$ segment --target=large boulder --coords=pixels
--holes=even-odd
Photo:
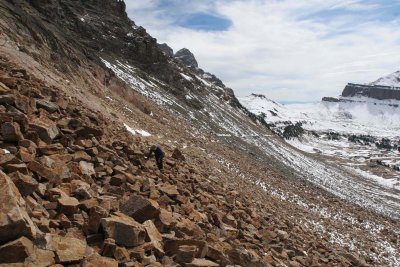
[[[20,140],[24,139],[23,135],[21,132],[21,130],[19,124],[15,122],[6,122],[1,125],[1,133],[5,141],[16,142]]]
[[[50,144],[55,138],[59,136],[60,133],[58,128],[57,128],[56,124],[50,121],[38,120],[33,120],[29,125],[29,127],[35,131],[41,140],[48,144]]]
[[[30,240],[25,237],[22,237],[14,241],[8,243],[0,247],[0,263],[13,263],[24,262],[26,258],[30,257],[33,251],[33,244]]]
[[[137,221],[141,223],[145,222],[146,220],[150,220],[154,219],[158,216],[159,212],[159,206],[157,202],[153,200],[149,200],[141,196],[135,195],[129,198],[125,203],[121,204],[120,209],[123,213],[133,218]]]
[[[58,262],[64,264],[78,262],[85,258],[86,252],[87,247],[86,240],[72,237],[62,236],[50,234],[47,234],[45,238],[46,242],[46,249],[54,252],[56,256]]]
[[[110,217],[101,219],[101,225],[105,234],[106,238],[110,238],[114,239],[117,245],[129,247],[134,247],[142,244],[145,242],[146,234],[144,227],[133,219],[121,213],[116,213]]]
[[[38,183],[32,176],[23,174],[17,171],[9,175],[12,180],[18,189],[21,195],[23,196],[27,196],[31,194],[37,189],[39,185]]]
[[[26,203],[19,192],[17,188],[12,181],[11,178],[1,171],[0,172],[0,241],[0,245],[10,241],[15,240],[20,237],[24,236],[31,239],[36,236],[36,228],[33,222],[29,216],[26,210]]]

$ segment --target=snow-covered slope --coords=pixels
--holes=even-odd
[[[400,138],[400,101],[392,100],[376,100],[363,97],[341,98],[339,102],[329,102],[323,101],[316,103],[284,105],[279,104],[261,95],[251,95],[240,99],[241,103],[252,112],[264,117],[265,121],[277,132],[281,133],[288,125],[300,122],[305,132],[301,137],[288,139],[287,142],[299,149],[307,152],[325,155],[341,162],[343,168],[362,175],[367,180],[373,179],[383,186],[400,190],[400,173],[392,170],[383,172],[380,168],[373,170],[370,166],[378,160],[384,165],[397,168],[400,164],[400,154],[397,149]],[[391,145],[390,149],[377,146],[376,144],[384,141]]]
[[[382,77],[375,81],[370,84],[371,85],[380,85],[387,86],[400,87],[400,71],[398,71],[386,76]]]

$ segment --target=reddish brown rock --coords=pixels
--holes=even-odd
[[[72,263],[77,262],[81,260],[85,257],[87,248],[86,241],[78,238],[47,234],[45,238],[46,240],[46,249],[52,251],[56,254],[57,262],[62,263]]]
[[[8,173],[17,172],[23,173],[24,174],[28,174],[28,172],[27,165],[25,163],[22,163],[18,164],[9,164],[4,168],[6,169]]]
[[[191,263],[194,259],[197,251],[197,247],[195,246],[194,246],[183,245],[179,246],[176,256],[176,261],[179,263]]]
[[[20,140],[23,140],[24,138],[20,128],[19,124],[15,122],[6,122],[1,125],[1,133],[5,141],[14,142],[16,142]]]
[[[38,267],[46,267],[55,264],[55,255],[53,251],[36,248],[34,252],[34,257],[33,266]]]
[[[77,151],[77,152],[73,154],[74,161],[78,162],[83,161],[91,161],[92,157],[85,152],[83,151]]]
[[[0,247],[0,263],[13,263],[24,262],[26,258],[30,257],[33,252],[33,244],[30,240],[25,237],[22,237],[14,241],[8,243]]]
[[[29,127],[35,131],[38,135],[41,140],[46,143],[49,144],[57,137],[58,137],[60,133],[57,127],[54,123],[41,121],[40,120],[36,120],[29,124]]]
[[[8,242],[16,239],[22,236],[25,236],[29,238],[34,238],[36,235],[36,228],[33,223],[26,211],[26,204],[24,200],[16,187],[10,178],[0,170],[0,234],[0,243]]]
[[[179,193],[177,189],[177,186],[176,185],[172,185],[168,184],[166,185],[160,186],[159,190],[164,193],[171,197],[173,197],[179,195]]]
[[[150,241],[153,245],[156,250],[156,251],[159,256],[163,256],[164,254],[163,246],[162,241],[162,237],[160,233],[157,229],[153,222],[150,220],[144,222],[143,225],[146,231],[147,235],[147,241]]]
[[[54,181],[56,180],[56,176],[52,170],[51,169],[44,166],[40,163],[36,161],[30,161],[28,165],[28,169],[40,176],[40,178],[41,178],[48,181]]]
[[[89,219],[88,223],[87,228],[91,233],[97,233],[99,229],[101,221],[101,219],[108,217],[109,213],[107,210],[99,206],[95,206],[91,208],[89,214]]]
[[[154,200],[143,198],[142,196],[138,196],[134,195],[135,196],[131,196],[129,200],[124,203],[120,205],[120,210],[125,214],[132,217],[133,218],[137,221],[141,223],[145,222],[144,221],[153,219],[157,217],[159,213],[159,208],[158,204]]]
[[[62,195],[58,200],[58,204],[59,210],[60,212],[67,215],[71,215],[75,213],[78,209],[80,203],[79,202],[76,198],[67,196],[68,195]]]
[[[57,144],[53,144],[42,146],[39,147],[39,151],[44,155],[51,156],[49,155],[60,154],[65,153],[65,149],[63,145],[59,143],[55,143]]]
[[[191,263],[187,263],[183,266],[188,267],[216,267],[220,266],[220,265],[216,263],[209,260],[203,259],[194,259]],[[260,265],[260,267],[262,266],[264,265]],[[251,266],[247,266],[245,267],[249,267]]]
[[[97,254],[93,254],[85,259],[82,264],[81,266],[84,267],[118,267],[118,262],[115,260],[107,257],[103,257]]]
[[[181,151],[177,148],[175,148],[173,152],[171,157],[177,160],[185,161],[185,157]]]
[[[106,236],[106,238],[110,238],[114,239],[117,245],[129,247],[134,247],[143,244],[145,241],[146,233],[144,227],[137,222],[133,219],[121,213],[117,213],[110,217],[101,219],[101,225]]]
[[[27,196],[33,193],[38,187],[38,182],[30,176],[29,175],[25,175],[19,172],[15,172],[9,175],[9,176],[12,180],[22,196]]]

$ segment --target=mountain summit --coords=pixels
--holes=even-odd
[[[189,67],[197,68],[198,66],[198,64],[193,54],[189,49],[185,48],[182,49],[178,51],[174,54],[174,58],[178,59],[180,61],[185,65]]]

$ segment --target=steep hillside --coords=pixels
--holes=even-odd
[[[174,54],[166,45],[161,45],[126,16],[124,2],[113,0],[64,1],[46,0],[24,1],[0,1],[0,39],[1,71],[0,75],[1,163],[0,182],[3,188],[1,212],[10,216],[0,216],[0,262],[24,262],[38,266],[48,266],[56,263],[68,266],[221,266],[231,265],[250,266],[397,265],[399,255],[399,201],[389,188],[381,194],[375,194],[378,187],[341,168],[336,164],[294,149],[268,129],[265,118],[251,113],[239,103],[233,92],[217,78],[199,68],[193,55],[185,50]],[[158,142],[166,151],[165,174],[158,173],[152,161],[144,161],[144,155],[150,145]]]

